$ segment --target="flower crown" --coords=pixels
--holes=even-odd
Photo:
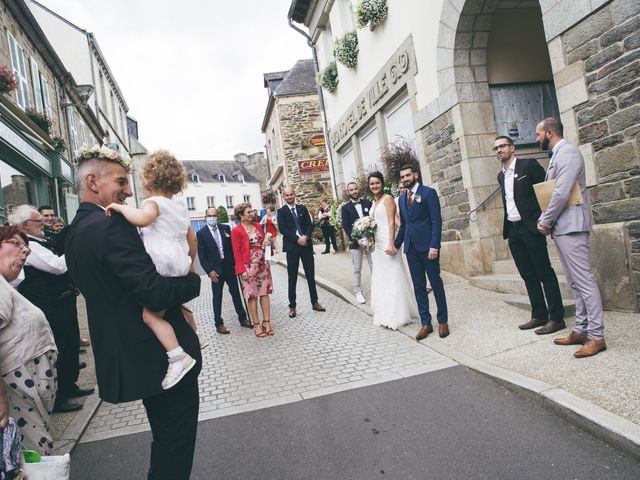
[[[94,159],[119,163],[124,168],[127,173],[129,173],[131,169],[131,165],[132,161],[129,157],[123,156],[120,153],[105,146],[94,145],[92,148],[81,148],[79,154],[77,161],[78,165],[87,160]]]

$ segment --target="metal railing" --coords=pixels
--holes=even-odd
[[[499,191],[500,191],[500,187],[498,186],[493,192],[484,199],[481,203],[468,213],[469,219],[472,223],[477,221],[477,210],[484,207],[487,201],[492,197]]]

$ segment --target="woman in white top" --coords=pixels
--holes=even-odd
[[[192,271],[197,247],[196,235],[190,225],[187,210],[183,203],[172,197],[183,190],[186,180],[186,171],[180,162],[169,152],[160,150],[147,157],[141,177],[147,198],[139,209],[126,205],[113,203],[107,207],[107,214],[118,212],[134,225],[141,228],[142,240],[159,273],[164,276],[174,277],[183,276]],[[169,364],[167,373],[162,383],[162,387],[167,390],[180,381],[195,364],[195,360],[180,347],[173,328],[170,323],[163,319],[164,311],[156,312],[143,308],[143,321],[152,330],[167,352]],[[190,310],[183,306],[185,315],[194,330],[196,329]]]
[[[7,283],[14,281],[22,270],[30,251],[28,244],[28,238],[14,227],[1,226],[0,231],[0,373],[4,381],[0,381],[0,428],[6,427],[9,416],[14,418],[20,430],[24,447],[49,456],[54,448],[50,431],[50,414],[53,408],[56,394],[56,370],[57,350],[52,333],[44,313]]]

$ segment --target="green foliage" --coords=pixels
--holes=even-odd
[[[324,89],[331,93],[335,93],[337,89],[338,83],[338,74],[336,62],[331,62],[321,71],[317,73],[316,79],[319,85]]]
[[[225,207],[221,205],[217,207],[218,213],[218,223],[227,223],[229,222],[229,218],[228,213]]]
[[[335,59],[347,67],[353,69],[357,69],[357,60],[359,49],[357,34],[355,31],[345,33],[342,37],[335,38],[333,52]]]
[[[48,135],[50,134],[51,129],[52,125],[52,121],[48,117],[45,111],[40,112],[34,109],[26,109],[25,113],[36,125]]]
[[[67,150],[67,146],[66,142],[62,137],[56,136],[52,138],[54,150],[59,153],[63,153]]]

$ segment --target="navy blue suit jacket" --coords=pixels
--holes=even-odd
[[[235,264],[230,236],[230,226],[223,224],[218,224],[223,247],[224,259],[221,259],[219,251],[209,227],[206,225],[197,232],[198,248],[198,257],[202,267],[208,275],[214,270],[219,276],[230,271],[233,273]]]
[[[431,247],[440,250],[442,223],[440,205],[437,193],[434,189],[420,184],[410,207],[407,193],[402,194],[399,201],[401,224],[394,243],[397,249],[404,243],[404,252],[406,253],[411,245],[418,253],[427,253]]]
[[[307,245],[303,247],[297,244],[298,238],[292,212],[289,206],[286,204],[277,211],[277,218],[278,228],[283,237],[283,252],[292,252],[295,248],[312,248],[312,235],[313,225],[308,210],[304,205],[296,204],[295,206],[300,226],[301,234],[308,237]]]
[[[341,207],[342,215],[342,226],[349,239],[351,238],[352,231],[354,223],[360,218],[353,202],[350,200]],[[363,213],[363,216],[369,216],[372,205],[371,201],[362,198],[360,202]],[[350,249],[355,249],[359,248],[357,240],[350,242]]]

